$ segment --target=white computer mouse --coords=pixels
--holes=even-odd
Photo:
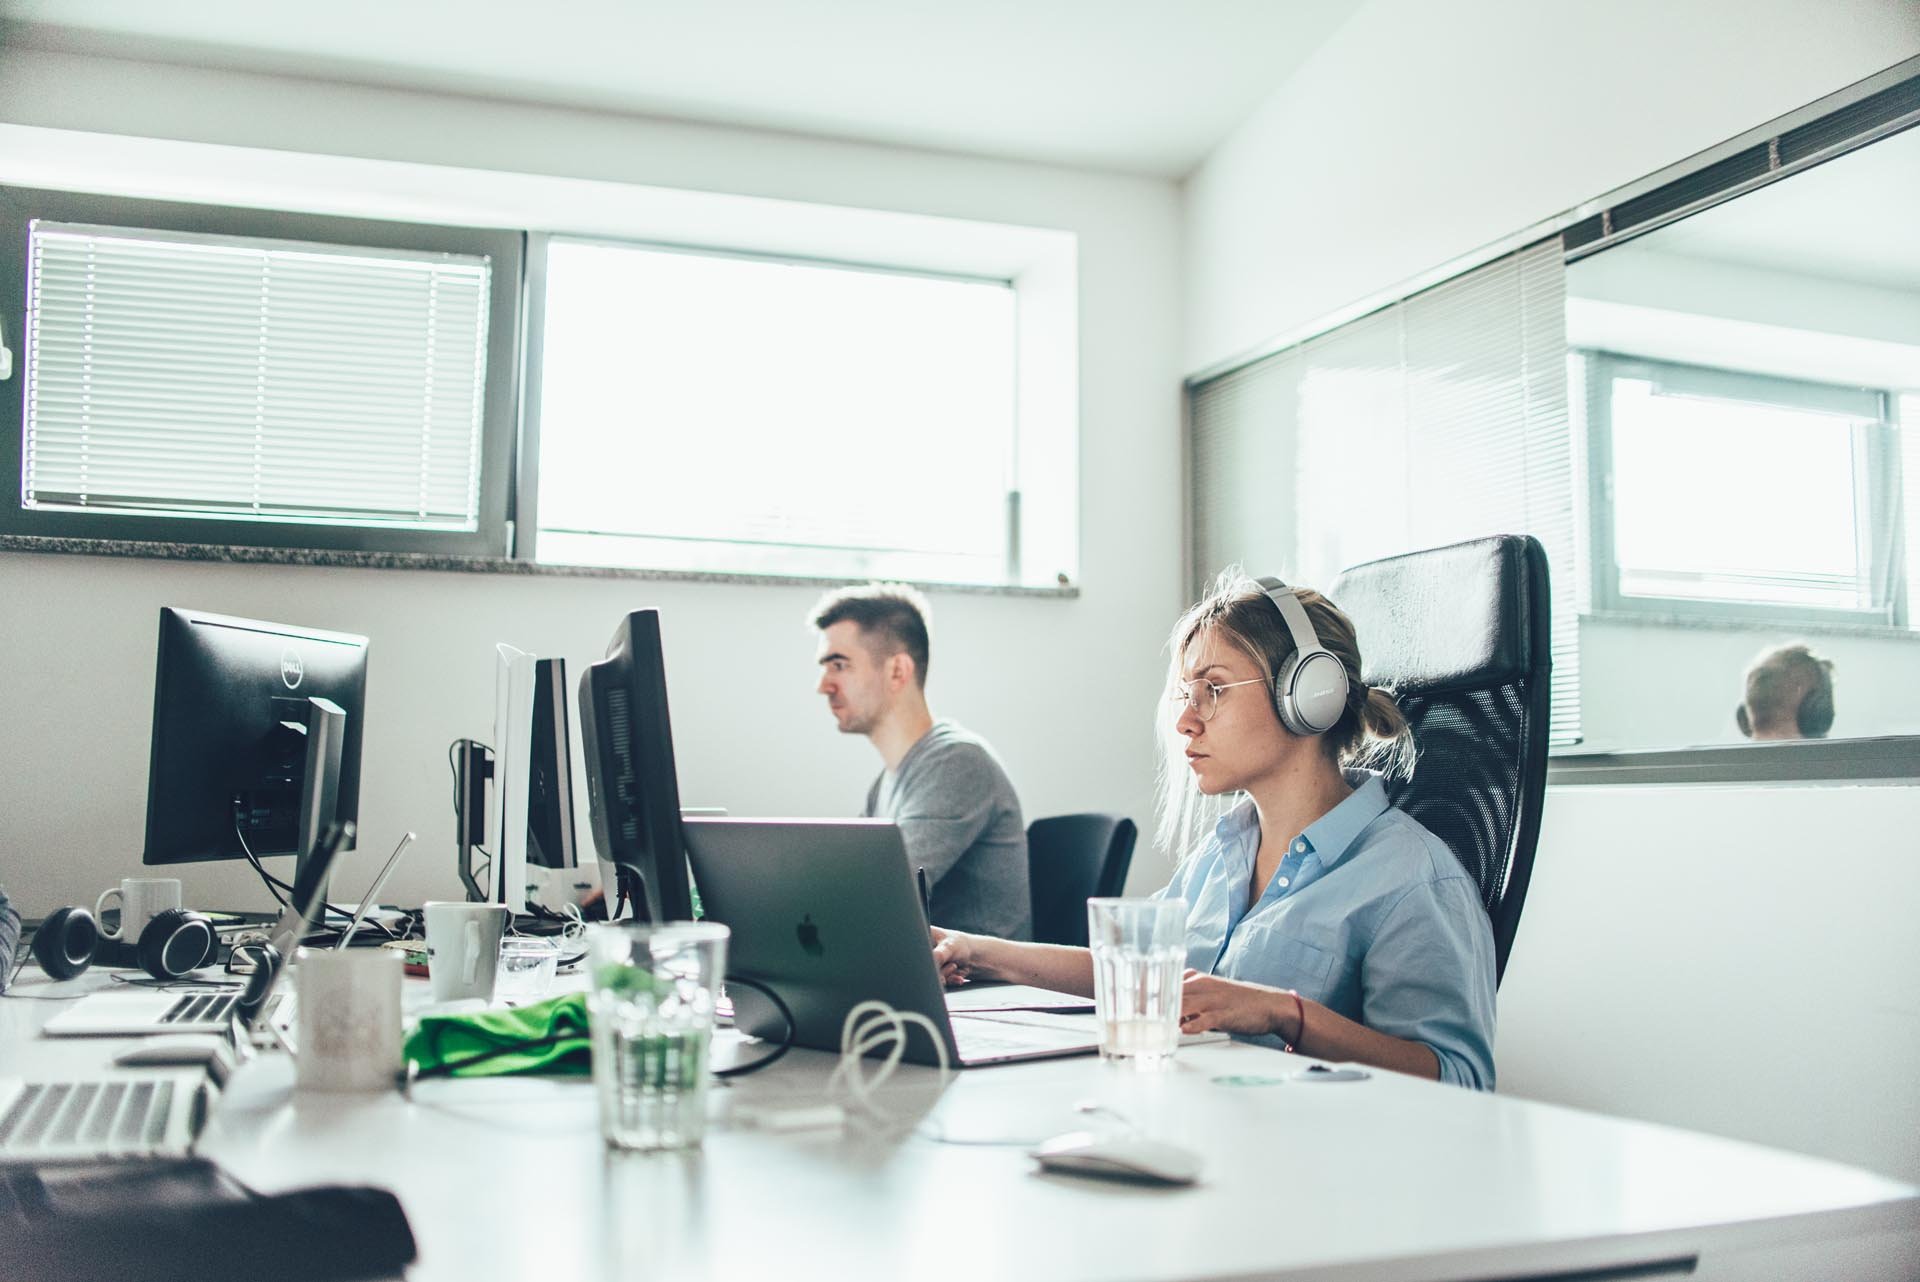
[[[1188,1185],[1196,1182],[1203,1164],[1198,1154],[1181,1146],[1131,1135],[1102,1135],[1082,1130],[1055,1136],[1032,1149],[1030,1153],[1044,1169],[1093,1176],[1175,1185]]]

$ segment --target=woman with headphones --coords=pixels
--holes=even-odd
[[[1473,880],[1445,843],[1387,801],[1380,767],[1395,773],[1412,767],[1412,736],[1390,694],[1361,683],[1358,645],[1349,619],[1318,593],[1231,571],[1177,623],[1171,637],[1159,838],[1163,849],[1190,851],[1160,895],[1187,901],[1187,967],[1180,1020],[1183,1032],[1218,1030],[1330,1061],[1353,1061],[1481,1089],[1492,1089],[1495,970],[1492,929]],[[1086,995],[1094,991],[1091,955],[1081,948],[1010,941],[934,929],[935,955],[949,984],[987,977]],[[1231,803],[1207,831],[1204,824],[1217,799]]]

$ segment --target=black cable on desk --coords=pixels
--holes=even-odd
[[[291,907],[286,895],[291,893],[293,887],[268,872],[245,838],[237,807],[234,819],[234,831],[245,857],[259,876],[283,911]],[[349,925],[356,915],[330,902],[322,901],[322,914],[331,913]],[[379,930],[391,941],[405,937],[396,934],[383,923],[369,917],[362,920],[361,925]]]
[[[108,974],[109,982],[135,987],[148,988],[158,991],[197,990],[238,990],[244,988],[244,984],[222,980],[164,979],[136,976],[115,971]]]
[[[713,1076],[723,1079],[747,1075],[767,1067],[781,1058],[791,1049],[797,1030],[794,1018],[789,1007],[771,988],[756,981],[730,975],[725,980],[725,984],[744,986],[765,996],[783,1016],[784,1030],[781,1042],[773,1052],[747,1064],[714,1071]]]

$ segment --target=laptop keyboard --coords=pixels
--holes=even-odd
[[[951,1023],[957,1049],[962,1059],[968,1061],[1042,1052],[1090,1045],[1088,1035],[1081,1031],[1056,1028],[999,1025],[979,1019],[953,1019]]]
[[[227,1020],[239,998],[236,993],[196,993],[181,997],[158,1020],[159,1024],[196,1023],[221,1023]]]
[[[107,1080],[27,1083],[0,1121],[0,1157],[13,1161],[41,1158],[55,1159],[96,1153],[127,1154],[155,1148],[165,1139],[176,1083],[163,1080]]]

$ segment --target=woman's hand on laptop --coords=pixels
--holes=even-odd
[[[968,934],[930,927],[934,959],[938,966],[943,984],[950,987],[964,984],[969,978],[974,965],[974,938]]]
[[[1095,992],[1091,955],[1086,948],[1008,940],[993,936],[930,927],[933,954],[944,986],[955,987],[974,981],[1004,981],[1089,997]]]

